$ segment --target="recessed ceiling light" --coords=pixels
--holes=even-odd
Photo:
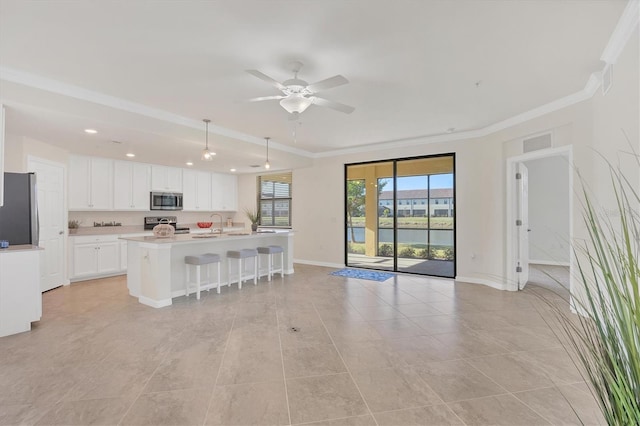
[[[98,133],[97,130],[93,129],[85,129],[84,131],[89,134],[94,134]]]
[[[193,164],[193,162],[186,162],[187,167],[188,166],[192,166]]]
[[[131,158],[136,156],[134,155],[136,154],[131,153],[127,153],[126,156]]]
[[[232,172],[236,172],[236,169],[235,168],[231,168],[230,171]]]

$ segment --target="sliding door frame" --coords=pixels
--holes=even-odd
[[[457,185],[456,152],[447,153],[419,156],[375,160],[363,162],[351,163],[345,163],[343,170],[343,201],[344,209],[343,213],[344,223],[344,264],[348,267],[349,245],[348,239],[349,226],[347,220],[347,205],[346,200],[348,188],[348,170],[349,166],[360,166],[374,164],[387,163],[391,162],[393,173],[391,177],[393,184],[393,234],[394,238],[393,245],[393,272],[416,275],[437,277],[450,279],[454,279],[457,275]],[[398,255],[397,248],[398,244],[397,207],[397,166],[399,162],[410,160],[430,159],[441,157],[451,157],[453,164],[453,248],[454,257],[453,266],[453,277],[437,275],[430,275],[406,271],[398,271]],[[388,269],[368,267],[364,269],[388,271]],[[430,242],[430,227],[427,231],[428,242]],[[427,211],[431,208],[427,205]]]

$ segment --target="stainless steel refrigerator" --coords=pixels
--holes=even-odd
[[[10,245],[20,245],[25,244],[38,245],[39,239],[36,180],[36,175],[33,173],[4,173],[4,203],[0,210],[0,240],[8,240]]]

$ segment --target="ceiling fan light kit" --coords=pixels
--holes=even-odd
[[[301,61],[293,61],[291,64],[291,69],[294,74],[294,78],[285,81],[281,83],[257,70],[247,70],[246,72],[270,84],[282,92],[282,95],[277,95],[258,97],[249,100],[252,102],[271,100],[280,100],[280,105],[290,114],[303,112],[312,104],[330,108],[348,114],[354,111],[353,107],[325,99],[315,96],[318,92],[346,84],[350,81],[341,75],[337,75],[318,82],[313,84],[308,84],[305,80],[299,79],[297,75],[303,65]]]

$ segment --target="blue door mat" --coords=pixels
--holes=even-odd
[[[391,273],[375,271],[364,270],[348,268],[344,268],[330,273],[330,275],[369,280],[381,282],[386,280],[394,276],[396,274]]]

